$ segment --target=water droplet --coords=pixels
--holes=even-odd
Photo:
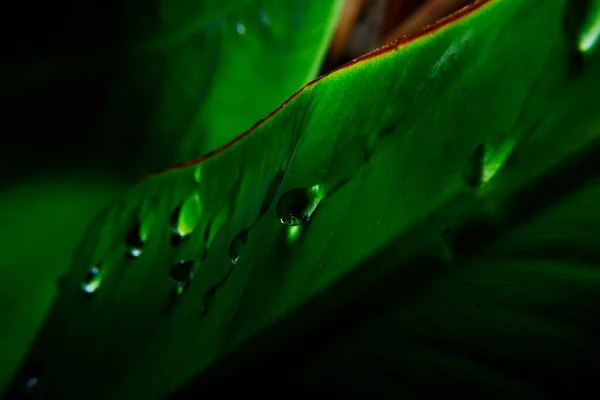
[[[240,254],[244,247],[246,243],[248,238],[249,230],[247,229],[237,235],[232,241],[229,248],[229,252],[231,260],[231,264],[234,265],[236,264],[239,258]]]
[[[282,223],[286,225],[302,225],[307,223],[320,202],[325,198],[327,194],[324,185],[317,184],[308,188],[300,188],[294,189],[282,195],[277,204],[277,213]]]
[[[268,16],[265,11],[261,9],[258,14],[258,16],[260,23],[264,26],[268,26],[272,23],[271,22]]]
[[[101,281],[101,266],[98,264],[91,267],[86,274],[85,279],[81,282],[80,286],[82,290],[86,293],[90,294],[95,293],[100,285]]]
[[[140,223],[136,223],[128,233],[125,238],[125,242],[127,249],[126,255],[131,258],[137,258],[142,253],[144,242],[141,237],[140,231],[141,229]]]
[[[503,166],[513,150],[519,137],[518,134],[497,143],[488,143],[483,146],[483,160],[481,176],[481,183],[484,184],[490,181],[495,176],[499,169]]]
[[[246,32],[246,28],[244,24],[240,22],[237,22],[236,25],[236,32],[241,35],[244,35]]]
[[[199,195],[195,193],[190,196],[179,206],[175,209],[171,215],[170,221],[172,234],[171,239],[171,244],[175,246],[179,245],[183,238],[191,234],[196,226],[199,222],[201,217],[201,211],[202,207]]]
[[[195,274],[194,261],[190,260],[181,260],[170,269],[169,274],[170,281],[173,286],[178,287],[183,287],[189,284]]]
[[[600,38],[600,1],[596,0],[579,0],[567,2],[564,19],[565,34],[568,41],[573,44],[577,51],[584,54],[593,51],[597,44]]]

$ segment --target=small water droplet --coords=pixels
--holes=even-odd
[[[126,255],[131,258],[136,258],[141,254],[143,250],[144,242],[141,237],[140,231],[141,229],[140,223],[136,223],[128,233],[125,238],[125,242],[127,249]]]
[[[249,230],[247,229],[242,232],[235,237],[232,241],[229,248],[229,252],[231,260],[231,264],[234,265],[236,264],[239,258],[240,254],[244,247],[246,243],[248,238]]]
[[[260,10],[259,11],[258,16],[260,23],[264,26],[268,26],[272,23],[271,22],[266,12],[262,9]]]
[[[176,246],[181,243],[182,239],[190,235],[194,230],[200,220],[201,216],[202,205],[198,194],[194,193],[185,200],[182,204],[175,208],[171,215],[170,220],[171,229],[172,233],[171,238],[171,245]]]
[[[167,312],[175,307],[178,303],[183,293],[187,291],[189,288],[196,271],[193,260],[182,260],[169,269],[169,281],[172,287],[166,306],[165,311]]]
[[[183,287],[190,283],[195,273],[194,261],[190,260],[181,260],[170,269],[169,274],[170,281],[173,286],[178,287]]]
[[[236,32],[240,35],[244,35],[246,32],[246,28],[244,24],[240,22],[237,22],[236,25]]]
[[[294,189],[282,195],[277,204],[277,213],[281,222],[286,225],[302,225],[307,223],[320,202],[325,198],[327,194],[324,185],[317,184],[308,188],[300,188]]]
[[[95,293],[100,285],[101,281],[101,266],[98,264],[91,267],[86,274],[84,279],[80,285],[81,289],[86,293],[90,294]]]

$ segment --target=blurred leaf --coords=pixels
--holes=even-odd
[[[595,230],[584,230],[583,221],[596,214],[595,201],[583,203],[597,170],[600,91],[600,58],[593,47],[579,52],[582,35],[564,34],[565,20],[580,32],[589,28],[589,11],[573,10],[567,0],[483,0],[419,35],[375,52],[304,87],[261,123],[213,155],[148,178],[95,220],[81,244],[63,290],[14,382],[11,394],[21,392],[32,375],[39,379],[37,390],[50,398],[161,398],[196,376],[179,394],[194,397],[207,393],[229,394],[230,389],[252,394],[283,390],[381,395],[476,394],[483,398],[546,394],[540,384],[549,375],[548,390],[590,388],[591,363],[599,354],[596,302],[598,270],[569,255],[595,256]]]
[[[59,276],[67,270],[72,261],[73,250],[93,217],[126,186],[117,184],[114,178],[100,177],[89,174],[85,179],[80,176],[55,176],[45,173],[30,179],[26,184],[0,191],[0,240],[2,244],[0,255],[0,280],[2,287],[0,295],[0,349],[2,360],[0,371],[0,388],[4,388],[24,355],[43,319],[57,291]]]
[[[55,17],[54,21],[66,20],[61,30],[44,20],[27,32],[13,33],[10,37],[26,36],[19,43],[29,54],[22,50],[2,68],[0,86],[7,101],[5,129],[14,134],[2,137],[6,166],[22,162],[22,157],[15,157],[9,149],[29,148],[29,156],[34,151],[44,158],[51,152],[55,163],[59,157],[81,166],[81,154],[107,169],[117,166],[123,173],[135,177],[210,152],[250,127],[318,73],[342,5],[342,0],[242,0],[166,1],[126,0],[107,4],[63,2],[54,10],[39,10]],[[25,4],[18,19],[29,22],[30,9]],[[25,141],[34,132],[41,137],[36,141]],[[52,135],[39,135],[50,128]],[[31,54],[37,54],[39,59],[31,60]]]

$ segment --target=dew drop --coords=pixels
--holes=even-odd
[[[239,258],[240,254],[244,247],[246,243],[248,238],[249,230],[247,229],[236,236],[232,241],[229,248],[229,252],[231,260],[231,264],[234,265],[236,264]]]
[[[85,279],[81,282],[80,286],[83,291],[88,294],[92,294],[96,292],[101,282],[101,266],[98,264],[91,267],[86,274]]]
[[[144,242],[141,237],[140,231],[141,227],[140,223],[136,223],[128,233],[125,238],[125,242],[127,249],[126,255],[131,258],[136,258],[141,255],[143,250]]]
[[[190,196],[179,206],[171,213],[170,222],[172,235],[171,236],[171,245],[176,246],[180,244],[182,240],[193,232],[201,217],[201,213],[202,205],[198,194],[195,193]]]
[[[325,198],[327,194],[323,185],[318,184],[307,188],[296,188],[282,195],[277,204],[277,213],[282,224],[294,226],[306,224],[317,207],[320,202]]]
[[[236,25],[236,32],[240,35],[244,35],[246,32],[246,28],[244,24],[240,22],[237,22]]]
[[[176,287],[183,287],[189,284],[195,274],[194,261],[188,260],[189,261],[181,260],[170,269],[169,274],[169,278],[172,285]]]
[[[585,54],[594,50],[600,38],[600,0],[578,0],[567,2],[565,13],[565,34],[568,41],[574,45],[579,53]]]

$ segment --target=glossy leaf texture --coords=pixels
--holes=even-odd
[[[34,391],[53,398],[160,398],[180,388],[176,395],[193,397],[243,388],[249,393],[268,393],[290,387],[297,391],[424,397],[434,394],[474,393],[485,397],[544,396],[545,390],[589,388],[592,360],[599,355],[596,296],[598,271],[595,265],[593,180],[600,123],[595,111],[600,103],[600,59],[594,46],[582,51],[579,39],[590,24],[588,11],[575,10],[567,0],[494,0],[477,2],[434,27],[367,56],[306,86],[266,119],[212,156],[148,178],[99,216],[81,244],[67,282],[8,394],[20,393],[35,376]]]

